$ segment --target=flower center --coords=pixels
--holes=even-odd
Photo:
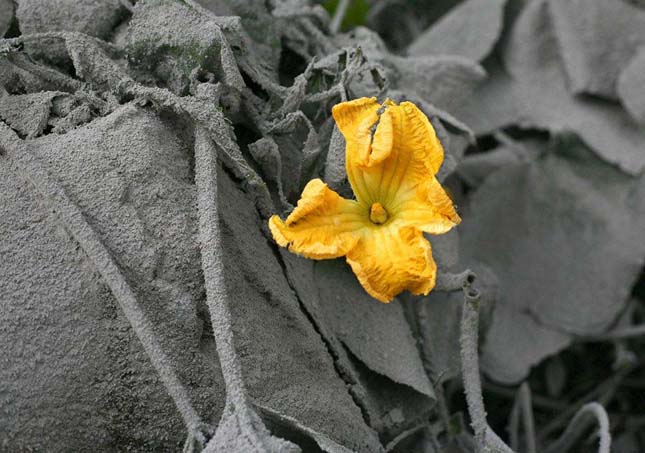
[[[380,225],[386,222],[388,218],[388,214],[384,207],[379,202],[371,204],[373,205],[370,208],[370,212],[369,216],[372,223]]]

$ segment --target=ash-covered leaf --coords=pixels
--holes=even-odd
[[[380,444],[375,432],[367,426],[344,381],[337,373],[333,359],[315,326],[310,320],[290,286],[283,272],[279,255],[261,232],[263,222],[258,215],[250,197],[242,192],[223,169],[218,178],[219,205],[221,210],[227,293],[234,297],[230,303],[236,350],[240,352],[243,378],[252,399],[260,405],[296,420],[303,425],[354,451],[363,452],[380,451]]]
[[[393,78],[397,87],[409,94],[416,93],[424,100],[439,108],[450,112],[455,110],[465,99],[469,97],[479,83],[484,80],[486,74],[482,67],[472,60],[459,56],[444,55],[440,56],[404,57],[391,56],[388,62],[397,69],[397,73]]]
[[[628,176],[598,159],[580,141],[568,136],[560,139],[549,153],[530,163],[507,166],[488,177],[472,197],[461,228],[463,263],[470,263],[474,258],[490,267],[499,278],[500,292],[484,347],[483,368],[496,380],[513,383],[525,377],[531,366],[567,345],[571,334],[594,334],[603,331],[614,321],[626,302],[643,263],[645,248],[641,233],[645,230],[645,178]]]
[[[395,383],[388,378],[370,369],[363,362],[348,351],[346,355],[350,370],[360,388],[359,396],[366,418],[371,426],[379,433],[379,437],[386,447],[386,451],[391,443],[408,430],[414,427],[425,424],[430,416],[434,401],[426,396],[419,393],[408,386]]]
[[[645,142],[645,130],[633,124],[630,118],[621,110],[619,105],[568,95],[567,84],[560,61],[563,56],[560,50],[563,41],[558,38],[553,19],[556,15],[552,3],[546,3],[541,0],[535,0],[528,5],[517,20],[504,56],[505,62],[510,74],[519,84],[530,99],[531,106],[527,106],[529,114],[533,113],[537,122],[555,130],[568,128],[574,131],[604,159],[617,165],[626,172],[636,174],[645,167],[645,154],[642,149]],[[639,33],[645,33],[645,27]],[[606,62],[598,64],[610,64]]]
[[[281,51],[281,31],[282,21],[276,19],[269,10],[270,2],[262,0],[198,0],[200,4],[217,16],[239,16],[243,28],[251,38],[244,43],[248,46],[247,51],[266,67],[267,73],[272,75],[277,81],[278,73],[278,68]]]
[[[531,161],[543,153],[546,148],[546,141],[539,138],[532,138],[526,137],[519,141],[514,140],[502,133],[497,135],[500,140],[500,144],[491,151],[476,153],[467,155],[460,163],[458,173],[460,178],[471,187],[478,187],[487,177],[503,167],[515,165]]]
[[[21,95],[9,95],[3,96],[0,92],[0,118],[20,134],[29,138],[33,138],[41,134],[47,125],[50,116],[50,112],[52,105],[52,101],[55,97],[65,95],[65,93],[59,92],[41,92]]]
[[[277,22],[277,26],[280,33],[281,41],[285,49],[289,49],[305,59],[310,60],[315,56],[328,54],[336,50],[330,36],[326,33],[329,16],[323,7],[308,0],[287,0],[268,3],[273,7],[271,13]],[[239,0],[242,4],[246,0]]]
[[[462,56],[474,61],[481,61],[491,52],[501,33],[506,0],[466,0],[453,8],[413,41],[407,50],[408,55],[414,56],[437,55],[447,55]]]
[[[439,269],[446,269],[453,268],[459,262],[459,234],[458,229],[453,229],[446,233],[439,235],[435,235],[425,234],[426,239],[430,241],[432,248],[433,257],[437,263]]]
[[[15,15],[22,35],[61,31],[76,32],[106,40],[112,33],[113,28],[123,19],[126,11],[122,3],[118,0],[27,0],[18,2]],[[57,39],[46,39],[36,43],[28,43],[24,46],[28,54],[33,58],[63,66],[69,62],[63,43]],[[64,89],[59,86],[55,89]]]
[[[508,306],[502,295],[495,311],[481,354],[481,369],[494,380],[504,384],[515,384],[526,378],[533,367],[541,363],[544,359],[561,351],[571,344],[572,338],[568,335],[552,328],[544,327],[529,315]]]
[[[433,291],[430,295],[423,297],[416,297],[407,295],[401,298],[404,302],[404,307],[418,339],[427,371],[433,382],[441,382],[460,375],[461,369],[459,342],[461,310],[461,302],[463,298],[460,292],[452,293]]]
[[[408,325],[399,303],[384,304],[378,303],[363,290],[347,265],[340,260],[325,260],[315,263],[315,274],[318,287],[323,304],[322,309],[336,334],[352,353],[372,370],[387,377],[393,381],[410,387],[430,398],[434,398],[434,392],[424,370]],[[356,325],[361,325],[361,329],[357,330]],[[344,289],[338,291],[339,286]]]
[[[58,86],[39,77],[22,68],[13,62],[9,58],[0,58],[0,84],[5,91],[12,94],[36,93],[42,90],[56,90]]]
[[[466,157],[459,167],[459,176],[469,185],[473,187],[477,187],[485,180],[487,176],[499,169],[506,166],[520,163],[521,159],[519,155],[508,147],[503,146],[486,153],[470,155]]]
[[[20,0],[17,4],[16,16],[20,26],[20,31],[24,34],[40,33],[54,31],[76,31],[103,39],[107,38],[123,16],[125,9],[119,0],[79,0],[75,1],[65,0]]]
[[[275,205],[287,209],[291,207],[285,197],[282,180],[282,160],[277,143],[271,137],[263,137],[263,138],[249,145],[249,152],[262,171],[266,182],[272,192],[278,199],[274,201]]]
[[[558,40],[553,25],[550,3],[546,0],[532,0],[522,11],[514,25],[503,53],[503,66],[492,60],[489,68],[490,77],[456,113],[462,119],[478,133],[485,133],[501,127],[512,125],[543,128],[555,132],[566,130],[575,132],[601,157],[627,173],[638,174],[645,168],[645,130],[636,124],[624,111],[619,104],[589,97],[575,96],[569,91],[565,71],[562,66]]]
[[[97,450],[97,444],[123,450],[134,444],[158,451],[178,450],[186,432],[183,423],[134,333],[95,266],[71,236],[65,224],[71,220],[56,214],[56,207],[34,190],[25,172],[1,155],[0,247],[2,251],[0,297],[3,308],[3,327],[0,331],[0,379],[6,384],[1,403],[7,416],[0,417],[0,433],[9,450],[32,449],[52,451],[74,451]],[[199,313],[202,288],[196,233],[195,193],[192,181],[188,147],[178,126],[128,104],[106,117],[63,135],[49,135],[26,141],[26,151],[32,152],[78,207],[112,256],[136,293],[139,304],[149,318],[170,361],[204,419],[217,418],[223,409],[224,389],[216,356],[203,353],[208,331]]]
[[[327,325],[347,350],[347,363],[361,386],[360,398],[363,404],[371,426],[388,442],[413,425],[423,422],[428,416],[435,399],[434,391],[425,372],[415,341],[400,303],[380,304],[365,293],[348,267],[342,260],[328,260],[315,263],[315,277],[320,299],[320,307]]]
[[[75,95],[58,91],[42,91],[18,95],[9,95],[0,90],[0,119],[4,120],[12,129],[22,136],[28,139],[37,137],[46,132],[59,133],[65,132],[90,121],[97,113],[108,114],[107,103],[100,99],[86,94]]]
[[[285,198],[295,203],[299,197],[301,189],[305,184],[312,172],[312,167],[320,152],[318,134],[310,121],[302,111],[296,111],[287,114],[281,119],[275,121],[267,126],[267,133],[276,144],[281,160],[281,184],[284,190]]]
[[[266,407],[258,406],[263,416],[264,421],[270,424],[271,430],[279,435],[282,430],[288,431],[292,438],[297,432],[310,438],[326,453],[352,453],[352,451],[334,441],[327,436],[306,426],[302,425],[299,421]],[[298,444],[306,448],[307,440],[303,438],[298,439]]]
[[[645,44],[645,12],[623,0],[549,0],[549,6],[554,27],[566,73],[570,91],[576,94],[583,93],[593,94],[615,100],[619,98],[616,89],[618,76],[632,58],[639,46]]]
[[[644,45],[621,73],[618,80],[618,94],[623,105],[630,114],[634,120],[644,126],[645,124],[645,47]]]
[[[346,198],[353,196],[347,179],[347,175],[345,167],[345,140],[337,126],[334,125],[332,133],[329,142],[328,150],[324,170],[324,180],[332,189]]]
[[[368,317],[368,329],[364,330],[355,323],[349,328],[350,321],[377,308],[357,307],[366,303],[382,305],[366,296],[349,270],[339,262],[316,262],[298,257],[288,252],[281,252],[286,264],[287,275],[307,311],[318,327],[320,334],[325,340],[339,372],[346,382],[349,390],[370,426],[379,433],[379,438],[386,444],[411,427],[427,419],[434,397],[426,395],[429,387],[427,377],[418,372],[419,355],[410,342],[410,327],[400,318],[400,308],[388,308],[382,318],[391,319],[392,327],[384,326],[388,332],[391,328],[394,333],[383,333],[383,323],[374,321],[380,317],[375,314]],[[333,278],[336,272],[343,272],[342,283],[351,282],[349,300],[343,294],[335,280],[332,287],[321,291],[321,286]],[[400,369],[382,362],[391,358],[396,363],[412,361],[412,371]],[[334,271],[329,278],[320,279],[319,264],[332,266]],[[327,313],[334,308],[326,307],[331,303],[333,307],[341,306],[341,302],[330,302],[331,298],[338,298],[346,302],[346,306],[341,308],[339,314]],[[356,314],[349,315],[350,320],[343,322],[336,321],[340,314],[354,311]],[[392,344],[382,345],[389,340],[401,341],[402,345]],[[405,356],[397,359],[396,351]],[[421,393],[412,386],[420,387]]]
[[[405,295],[400,297],[408,320],[417,339],[425,368],[432,382],[436,384],[460,376],[462,368],[460,354],[460,345],[461,323],[463,295],[461,291],[451,292],[441,291],[435,288],[428,296],[419,296]],[[490,311],[498,297],[499,290],[497,279],[491,270],[479,263],[471,262],[468,267],[477,274],[477,287],[480,294],[480,315],[484,325]],[[433,247],[433,254],[437,255],[436,239],[447,235],[431,236]],[[438,258],[439,269],[445,269],[449,266],[443,266]]]
[[[13,0],[0,0],[0,39],[6,34],[10,27],[13,20],[14,14],[14,4]]]
[[[71,59],[77,76],[87,82],[89,86],[98,91],[108,90],[116,91],[118,86],[123,82],[131,79],[125,68],[116,61],[110,58],[105,50],[100,47],[99,42],[87,36],[80,33],[66,33],[64,36],[64,43],[67,53]]]
[[[243,38],[239,32],[237,18],[206,16],[180,2],[169,0],[147,0],[136,4],[126,37],[128,57],[134,66],[151,72],[168,85],[173,92],[184,95],[188,90],[191,82],[197,74],[202,78],[222,81],[231,86],[240,89],[245,86],[231,48],[232,44],[239,48],[243,45]]]
[[[475,89],[474,93],[457,108],[455,114],[470,127],[478,135],[485,135],[503,127],[511,125],[530,126],[533,120],[526,111],[532,100],[527,97],[518,86],[519,82],[515,81],[510,77],[497,57],[492,57],[486,66],[488,78]]]

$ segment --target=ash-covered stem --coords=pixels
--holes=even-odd
[[[464,298],[461,325],[460,347],[462,366],[462,375],[467,404],[473,430],[474,429],[478,452],[491,452],[510,453],[514,451],[502,441],[487,424],[482,392],[478,358],[479,301],[479,293],[468,284],[463,288]]]
[[[471,285],[477,276],[469,269],[457,274],[444,272],[440,272],[437,274],[435,286],[434,290],[448,292],[459,291],[466,287]]]
[[[332,34],[336,34],[340,29],[343,20],[347,11],[350,1],[348,0],[340,0],[334,12],[334,15],[331,22],[329,27]]]
[[[260,418],[255,412],[249,399],[243,378],[241,363],[234,344],[233,322],[225,280],[222,242],[218,204],[217,175],[217,148],[206,129],[198,125],[195,132],[195,176],[199,222],[199,235],[207,302],[211,318],[216,345],[226,389],[226,406],[216,434],[209,442],[204,451],[209,453],[235,451],[300,453],[300,449],[295,445],[287,441],[272,437]]]
[[[216,344],[226,388],[228,401],[235,406],[246,406],[245,388],[242,377],[241,366],[234,347],[231,312],[228,306],[224,274],[224,267],[221,243],[220,221],[217,203],[218,199],[217,186],[217,160],[215,147],[207,133],[203,128],[197,126],[195,142],[195,174],[199,219],[199,234],[207,303],[211,317]]]
[[[530,388],[527,382],[525,382],[520,386],[519,393],[519,401],[522,412],[522,417],[525,435],[526,451],[528,453],[536,453],[537,449],[536,447],[535,424],[532,405],[532,396]]]
[[[528,453],[536,453],[536,446],[535,425],[532,406],[532,397],[530,388],[527,382],[523,382],[516,393],[515,399],[511,413],[508,430],[510,434],[510,440],[511,448],[518,449],[519,445],[519,422],[521,417],[524,432],[525,450]]]
[[[555,441],[546,451],[546,453],[557,453],[567,451],[573,446],[575,442],[583,433],[588,427],[591,416],[595,417],[598,424],[599,448],[597,453],[610,453],[611,447],[611,435],[609,429],[609,421],[607,413],[603,406],[596,402],[592,402],[585,405],[577,412],[560,438]]]

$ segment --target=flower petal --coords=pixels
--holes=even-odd
[[[365,290],[374,298],[385,303],[389,302],[398,294],[407,289],[414,294],[428,294],[435,284],[436,274],[436,265],[432,257],[430,244],[423,236],[422,231],[409,227],[399,228],[389,227],[374,227],[365,231],[357,245],[351,249],[347,256],[347,260]]]
[[[272,216],[268,223],[275,241],[282,247],[288,246],[289,250],[311,259],[324,259],[340,257],[348,253],[357,243],[360,237],[359,230],[369,223],[368,212],[356,202],[342,198],[319,179],[314,179],[307,184],[295,209],[284,222],[277,216]]]
[[[378,202],[388,205],[394,202],[400,192],[407,192],[437,173],[443,161],[444,152],[433,128],[425,114],[412,103],[403,101],[400,106],[388,99],[380,106],[374,98],[362,98],[335,106],[332,112],[337,123],[347,142],[346,159],[346,167],[349,181],[359,201],[369,205]]]
[[[420,185],[408,193],[399,194],[395,205],[391,208],[393,217],[393,224],[400,227],[414,227],[431,234],[442,234],[447,232],[462,221],[456,211],[452,201],[446,192],[433,175],[426,183]]]
[[[355,100],[338,104],[333,107],[332,114],[338,127],[346,140],[346,169],[349,182],[358,201],[363,204],[370,205],[377,200],[373,197],[361,168],[369,159],[372,149],[372,128],[378,122],[381,105],[376,102],[376,98],[361,98]]]
[[[387,109],[382,116],[390,115],[392,119],[394,136],[392,150],[389,156],[380,164],[382,174],[379,179],[378,197],[387,205],[396,204],[401,194],[407,193],[425,182],[437,173],[443,161],[444,152],[433,128],[425,114],[410,102],[403,102],[399,105],[386,101]]]
[[[375,114],[381,106],[380,106],[375,97],[370,98],[361,98],[350,101],[337,104],[332,108],[332,114],[339,129],[347,141],[353,140],[360,125],[365,118],[371,114]]]

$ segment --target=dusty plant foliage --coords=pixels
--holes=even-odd
[[[645,284],[645,4],[634,0],[392,0],[318,3],[305,0],[0,0],[0,389],[0,451],[371,452],[592,451],[626,453],[645,450],[643,431]],[[464,223],[447,235],[430,237],[439,270],[436,289],[425,298],[403,294],[388,305],[377,303],[361,287],[343,260],[312,261],[290,254],[273,243],[266,224],[271,214],[288,215],[308,180],[320,177],[343,196],[351,196],[345,169],[344,140],[330,114],[337,102],[370,96],[413,102],[428,116],[446,152],[438,177],[450,190]]]

